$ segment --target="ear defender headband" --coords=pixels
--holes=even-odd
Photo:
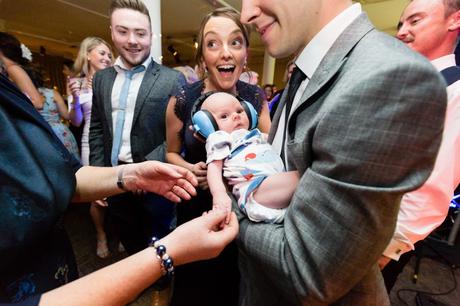
[[[201,110],[201,106],[207,98],[217,91],[212,91],[204,94],[199,97],[194,103],[191,113],[193,127],[196,133],[205,138],[205,139],[211,134],[219,129],[217,123],[214,118],[212,114],[206,110]],[[240,97],[236,96],[246,113],[249,120],[249,129],[251,130],[257,127],[258,121],[258,116],[257,112],[252,104],[244,100]]]

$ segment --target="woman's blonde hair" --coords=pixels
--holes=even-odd
[[[87,76],[89,72],[89,68],[88,55],[93,49],[102,44],[106,45],[109,49],[112,54],[113,54],[111,46],[107,42],[101,38],[97,37],[87,37],[81,42],[79,51],[76,59],[73,66],[73,71],[74,75],[81,77]]]

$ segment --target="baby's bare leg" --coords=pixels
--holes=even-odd
[[[288,172],[284,172],[268,176],[254,192],[253,195],[255,201],[264,206],[269,208],[273,208],[277,209],[287,207],[297,186],[299,179],[299,175],[298,171],[290,171]]]

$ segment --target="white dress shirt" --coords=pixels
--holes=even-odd
[[[423,239],[427,236],[437,227],[443,222],[448,212],[450,202],[453,196],[453,192],[460,182],[460,163],[458,158],[460,158],[460,80],[447,87],[448,101],[443,137],[433,170],[427,181],[418,189],[408,193],[403,196],[397,222],[395,233],[390,243],[384,252],[384,255],[398,261],[401,254],[414,249],[414,244],[418,241]],[[432,61],[432,64],[440,71],[446,68],[456,65],[455,60],[455,55],[451,54]]]
[[[306,75],[306,79],[301,83],[295,95],[291,109],[291,113],[301,101],[301,98],[310,80],[323,59],[336,40],[343,32],[362,12],[361,5],[357,2],[339,14],[317,33],[298,56],[295,62],[296,66]],[[283,107],[277,130],[274,137],[272,144],[275,151],[281,154],[281,148],[283,144],[283,137],[286,126],[285,117],[286,108]]]
[[[125,118],[123,128],[121,145],[118,160],[125,162],[133,162],[131,151],[131,146],[130,142],[131,132],[136,101],[140,87],[146,71],[151,63],[152,59],[153,58],[149,57],[141,64],[145,67],[144,71],[134,74],[129,88],[125,112]],[[114,67],[117,72],[117,75],[112,90],[111,99],[112,97],[112,113],[113,131],[115,131],[116,118],[119,110],[118,106],[122,86],[126,78],[125,71],[129,70],[119,56],[114,63]]]

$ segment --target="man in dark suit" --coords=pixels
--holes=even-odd
[[[242,305],[390,305],[377,263],[379,257],[392,236],[402,194],[420,186],[430,174],[441,139],[446,103],[446,94],[443,81],[430,63],[395,39],[376,30],[362,11],[360,4],[353,4],[351,0],[243,0],[242,21],[255,25],[269,53],[277,59],[298,53],[295,69],[275,114],[269,139],[284,158],[288,170],[298,170],[301,177],[296,191],[286,212],[284,224],[255,224],[240,214],[239,242],[243,292],[241,297]]]
[[[155,63],[150,55],[151,41],[152,37],[149,12],[141,0],[114,0],[111,6],[110,15],[112,40],[120,55],[116,60],[114,66],[97,73],[93,81],[93,102],[89,140],[90,148],[90,164],[97,166],[111,166],[148,160],[164,161],[165,121],[165,113],[168,99],[185,80],[180,73]],[[162,237],[171,230],[174,213],[174,206],[163,198],[152,194],[141,194],[127,193],[109,199],[109,211],[120,239],[128,253],[132,254],[146,247],[152,235]]]

